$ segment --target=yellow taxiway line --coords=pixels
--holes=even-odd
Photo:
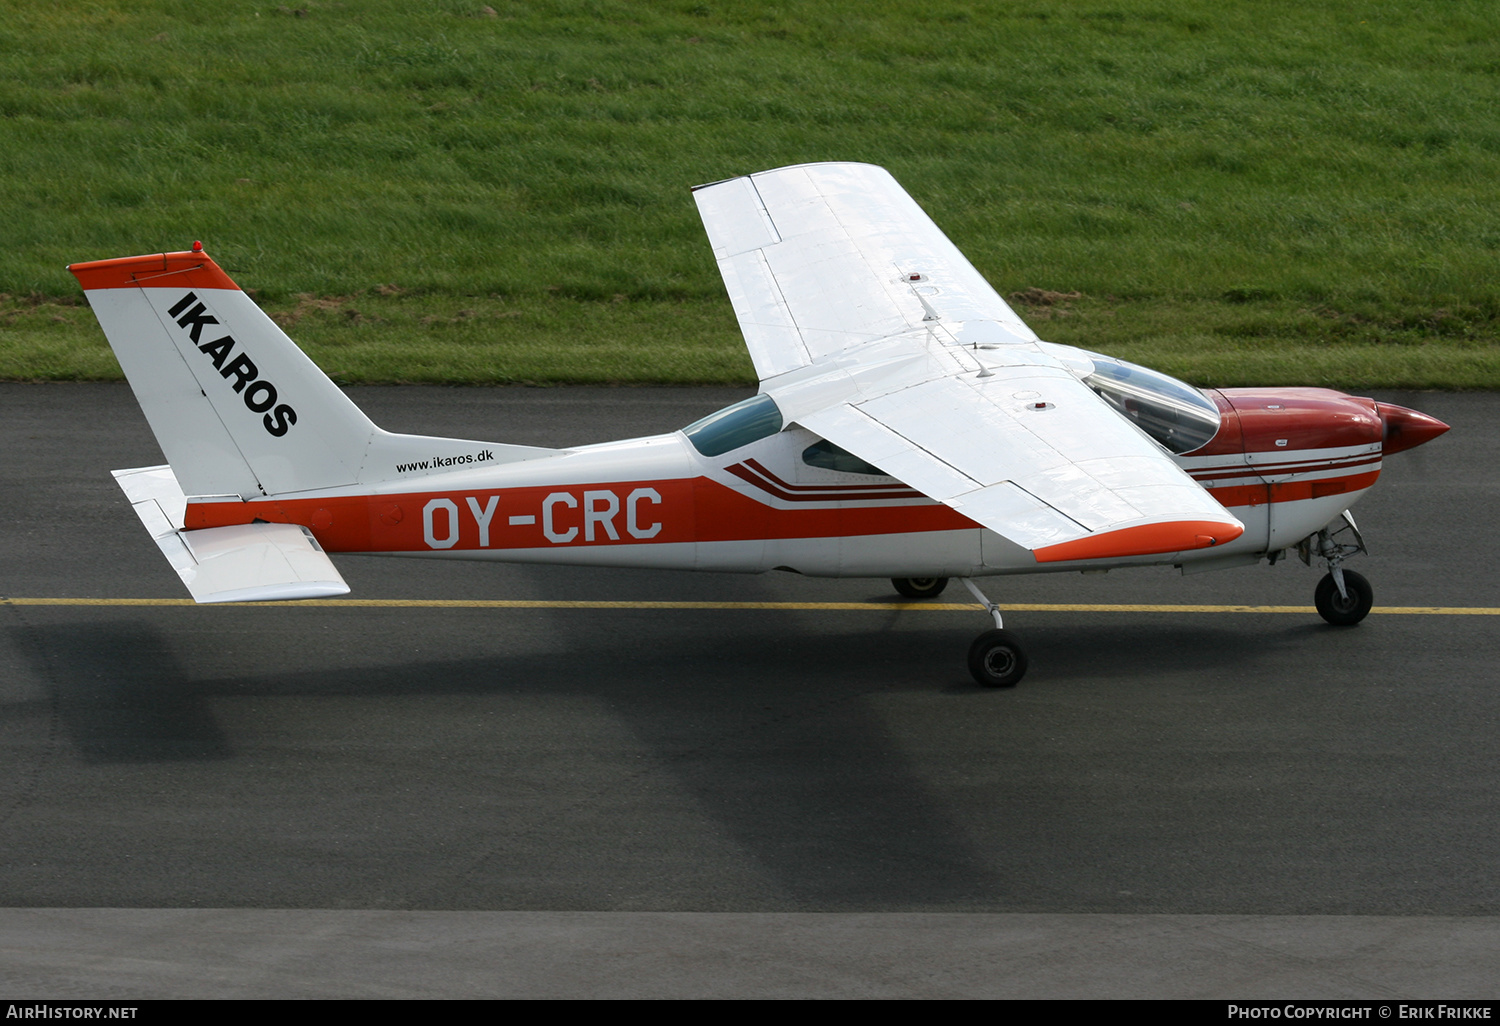
[[[837,611],[868,612],[897,611],[969,612],[984,611],[977,603],[902,602],[749,602],[589,600],[533,600],[316,599],[312,600],[223,603],[219,605],[241,607],[287,606],[349,608],[550,609],[704,610]],[[1312,606],[1158,604],[1003,603],[1003,612],[1201,613],[1315,614]],[[197,607],[192,599],[0,597],[0,604],[23,606],[107,607]],[[1500,607],[1376,606],[1371,614],[1418,615],[1500,615]]]

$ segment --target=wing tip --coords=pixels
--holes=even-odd
[[[1186,520],[1153,523],[1122,528],[1036,549],[1033,554],[1039,563],[1044,563],[1117,558],[1197,550],[1225,544],[1241,537],[1245,527],[1237,521]]]
[[[873,169],[894,180],[888,169],[882,166],[862,161],[812,161],[761,170],[701,184],[690,187],[691,193],[744,178],[758,178],[801,169],[823,167],[837,167]]]

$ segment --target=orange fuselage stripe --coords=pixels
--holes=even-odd
[[[256,520],[308,526],[326,550],[334,552],[432,551],[429,535],[446,543],[457,531],[456,541],[440,547],[457,550],[550,548],[559,546],[714,542],[777,538],[832,537],[974,529],[979,525],[949,507],[937,503],[783,510],[768,506],[707,478],[679,479],[496,489],[450,490],[380,496],[192,502],[187,507],[185,527],[191,529],[246,523]],[[482,534],[481,517],[489,522]]]
[[[449,490],[319,498],[273,498],[248,502],[192,501],[187,506],[185,528],[194,529],[264,521],[310,527],[324,549],[333,552],[424,552],[439,548],[451,550],[524,549],[575,546],[742,541],[760,539],[827,538],[977,529],[979,525],[946,505],[929,501],[810,509],[783,509],[763,503],[711,479],[703,477],[512,488]],[[1375,473],[1327,480],[1211,489],[1211,494],[1225,506],[1252,506],[1338,494],[1370,487]],[[1216,538],[1217,545],[1230,541],[1225,524],[1194,525],[1183,537],[1138,539],[1135,544],[1170,548],[1134,548],[1134,554],[1199,548],[1198,535]],[[1078,545],[1122,533],[1114,532],[1069,544]],[[1118,547],[1125,539],[1116,536],[1106,547]]]

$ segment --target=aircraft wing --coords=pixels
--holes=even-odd
[[[925,313],[913,288],[941,294],[944,321],[988,320],[1019,342],[1037,338],[893,178],[883,168],[861,164],[815,164],[785,168],[698,187],[693,193],[758,375],[765,380],[851,346],[923,327]],[[929,280],[912,283],[913,273]]]
[[[1243,525],[1177,467],[1163,448],[1106,404],[1078,376],[1093,365],[1082,351],[1041,343],[886,171],[868,164],[823,164],[791,167],[701,187],[694,193],[765,393],[774,399],[785,416],[1028,550],[1041,562],[1179,552],[1227,542],[1243,533]]]

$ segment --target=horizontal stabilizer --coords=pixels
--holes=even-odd
[[[346,595],[350,589],[307,528],[288,524],[257,523],[187,531],[182,529],[185,498],[169,466],[117,470],[112,472],[144,525],[198,603],[302,599]]]

